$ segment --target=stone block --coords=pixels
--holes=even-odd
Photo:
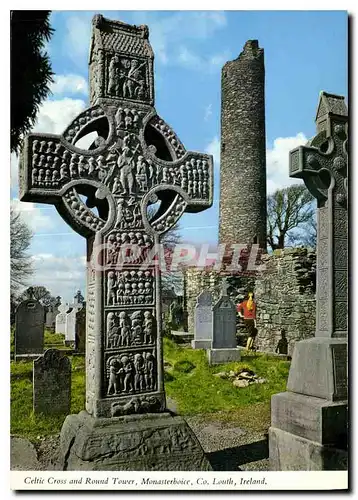
[[[236,362],[240,361],[241,357],[241,352],[244,348],[239,347],[237,348],[213,349],[208,349],[207,352],[209,365],[222,364],[232,362]]]
[[[180,471],[208,471],[212,469],[196,436],[183,418],[179,416],[173,416],[169,413],[133,415],[108,419],[93,418],[87,412],[83,411],[77,415],[68,415],[61,430],[60,449],[60,467],[64,470],[75,470],[118,471],[122,470],[139,471],[159,470]]]
[[[346,402],[338,402],[336,403],[317,398],[289,392],[275,394],[271,399],[271,426],[289,432],[301,437],[314,441],[323,445],[328,445],[341,448],[345,446],[347,441],[348,415]]]
[[[205,340],[193,340],[191,341],[191,345],[193,349],[210,349],[212,344],[212,341],[209,339]]]
[[[346,450],[338,449],[333,447],[325,446],[315,442],[274,427],[269,427],[269,445],[270,471],[310,471],[333,470],[347,470],[348,466],[348,454]]]
[[[319,337],[315,337],[296,343],[294,350],[291,365],[287,386],[289,391],[334,401],[347,399],[347,340],[341,339]],[[305,360],[303,364],[301,360]]]

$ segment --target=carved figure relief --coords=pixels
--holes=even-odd
[[[154,296],[154,278],[152,270],[140,271],[142,270],[134,270],[130,271],[111,271],[107,272],[107,299],[106,306],[125,305],[149,305],[153,304]]]
[[[206,160],[192,158],[181,165],[179,169],[180,175],[180,184],[183,189],[188,192],[190,198],[196,198],[207,199],[209,196],[209,166]]]
[[[96,157],[80,155],[76,153],[72,153],[67,150],[62,151],[62,146],[58,144],[51,151],[51,155],[40,154],[40,151],[47,148],[48,144],[54,144],[51,142],[34,140],[33,145],[33,151],[39,151],[32,154],[31,171],[31,186],[37,188],[44,187],[57,188],[61,186],[72,179],[87,178],[100,181],[107,177],[109,166],[103,156],[100,155]]]
[[[114,97],[126,98],[133,100],[144,101],[148,99],[147,77],[148,65],[147,60],[142,61],[135,58],[120,58],[116,55],[111,58],[108,67],[108,83],[107,90],[108,94]]]
[[[121,131],[138,132],[142,124],[142,119],[145,113],[141,111],[134,108],[128,108],[118,107],[118,109],[115,117],[116,121],[116,127],[118,132]]]
[[[140,210],[139,202],[133,197],[131,197],[128,199],[121,197],[117,199],[117,212],[115,224],[115,227],[119,229],[143,229],[143,222]]]
[[[138,136],[132,133],[128,133],[123,138],[120,146],[116,144],[110,150],[108,155],[105,159],[101,158],[101,167],[103,171],[103,182],[110,190],[114,195],[127,196],[143,196],[153,184],[153,177],[154,171],[151,164],[144,158]]]
[[[164,406],[163,400],[160,399],[154,396],[141,396],[131,398],[128,402],[120,404],[116,402],[112,404],[111,411],[111,415],[112,417],[129,414],[137,413],[141,413],[156,412],[163,408]],[[137,456],[144,454],[146,450],[146,446],[145,444],[134,450],[133,451],[134,455]]]
[[[146,258],[149,250],[153,245],[153,240],[149,235],[143,232],[126,232],[114,231],[108,236],[106,248],[106,265],[117,264],[138,264],[143,262]],[[129,249],[128,245],[132,245]]]
[[[129,352],[109,357],[106,364],[107,376],[107,396],[120,394],[121,395],[138,393],[152,391],[156,390],[156,360],[151,351],[133,353]]]
[[[118,312],[108,312],[106,320],[106,328],[107,348],[116,348],[125,346],[129,347],[130,346],[149,345],[154,343],[155,339],[155,321],[151,311],[141,311],[127,312],[122,310]]]

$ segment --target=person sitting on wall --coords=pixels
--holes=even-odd
[[[247,347],[248,350],[250,344],[250,349],[252,348],[254,340],[257,334],[256,325],[256,304],[253,297],[254,296],[253,292],[249,292],[246,300],[237,305],[237,311],[240,317],[243,318],[244,322],[248,334]],[[254,331],[254,330],[256,330],[256,335]]]
[[[288,342],[285,334],[286,334],[285,330],[283,329],[281,329],[281,338],[278,343],[275,351],[276,353],[286,355],[288,354]]]

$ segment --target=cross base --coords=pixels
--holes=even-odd
[[[269,427],[269,445],[270,467],[270,471],[312,471],[335,470],[347,470],[348,466],[348,451],[324,445],[318,443],[274,427]]]
[[[333,338],[315,337],[296,342],[293,355],[287,385],[287,389],[292,392],[334,401],[341,401],[347,399],[348,386],[347,377],[347,338]]]
[[[293,355],[287,386],[288,391],[273,395],[271,399],[271,426],[269,430],[269,449],[271,470],[347,470],[347,445],[348,423],[347,394],[347,339],[316,337],[296,343]]]
[[[138,471],[142,470],[151,471],[164,471],[168,470],[183,471],[208,471],[212,469],[197,438],[184,419],[179,416],[174,416],[168,412],[157,414],[130,415],[121,417],[107,418],[95,418],[83,411],[76,415],[68,415],[64,423],[61,432],[60,454],[59,467],[63,470],[81,470],[110,471],[119,470]]]

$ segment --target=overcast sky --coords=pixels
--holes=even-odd
[[[269,192],[293,183],[288,176],[288,152],[315,134],[314,118],[320,90],[347,96],[347,14],[342,11],[321,12],[239,11],[162,12],[154,11],[102,11],[103,16],[134,24],[148,24],[150,32],[150,39],[155,55],[155,104],[157,112],[172,126],[187,149],[214,154],[215,176],[214,206],[201,214],[185,214],[180,221],[183,241],[198,243],[203,242],[216,243],[218,234],[218,212],[220,151],[220,88],[221,68],[226,61],[237,57],[247,39],[258,39],[265,52],[266,80],[267,187]],[[61,133],[73,118],[88,106],[88,58],[92,16],[98,12],[77,11],[56,11],[51,16],[51,24],[56,31],[47,47],[56,77],[51,96],[41,107],[34,131]],[[45,285],[54,295],[61,295],[66,300],[70,300],[78,288],[85,290],[85,240],[71,230],[52,206],[18,202],[17,173],[17,158],[12,154],[11,163],[12,182],[11,195],[13,202],[33,229],[34,235],[30,250],[35,262],[36,271],[29,284]]]

